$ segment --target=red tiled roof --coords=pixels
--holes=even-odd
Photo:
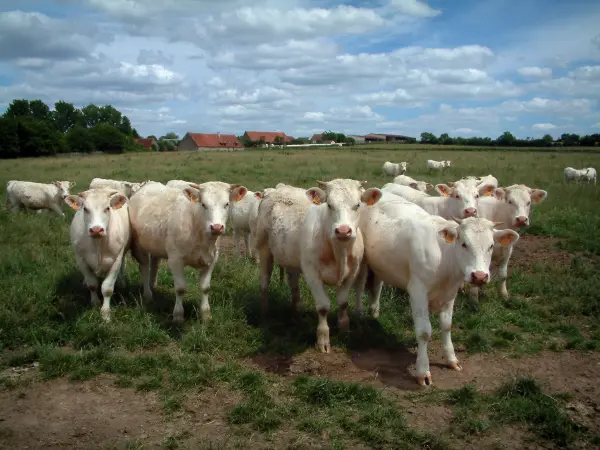
[[[287,136],[285,136],[285,141],[286,143],[290,143],[293,139],[294,141],[294,137],[290,136],[285,135]]]
[[[311,136],[311,141],[318,141],[323,139],[323,134],[313,134],[312,138]]]
[[[152,144],[156,142],[155,141],[153,138],[136,138],[135,140],[139,143],[140,143],[147,149],[151,149]]]
[[[195,143],[198,147],[219,148],[239,148],[244,147],[234,135],[224,134],[216,134],[194,133],[189,133],[190,136]]]
[[[263,139],[265,143],[274,143],[276,137],[281,137],[286,139],[286,134],[283,132],[272,132],[250,131],[246,131],[246,136],[253,141],[258,141]]]

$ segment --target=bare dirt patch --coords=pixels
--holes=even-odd
[[[509,265],[509,268],[517,268],[521,270],[530,270],[535,263],[550,264],[561,267],[570,266],[575,255],[564,250],[557,248],[558,244],[564,241],[564,239],[540,236],[526,235],[520,238],[513,251]]]

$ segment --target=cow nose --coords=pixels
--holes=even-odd
[[[336,237],[339,239],[343,239],[348,238],[352,236],[352,230],[349,226],[345,225],[344,225],[337,227],[335,230]]]
[[[487,273],[482,271],[475,271],[471,273],[471,283],[478,286],[482,285],[488,282],[488,277],[489,277]]]
[[[224,231],[224,225],[222,224],[212,224],[211,227],[211,233],[214,234],[222,234]]]
[[[464,210],[464,216],[467,217],[474,217],[477,215],[477,211],[475,208],[471,207],[470,207]]]
[[[100,237],[104,235],[105,233],[104,229],[102,227],[98,226],[94,226],[90,228],[89,229],[89,234],[93,237]]]
[[[518,216],[515,221],[517,226],[527,225],[528,221],[528,218],[524,216]]]

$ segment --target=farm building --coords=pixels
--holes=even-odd
[[[150,137],[151,138],[136,138],[135,141],[143,145],[146,149],[151,150],[158,151],[159,147],[158,143],[154,138]]]
[[[254,142],[260,141],[262,140],[266,145],[273,144],[285,144],[290,143],[293,137],[287,135],[283,132],[274,132],[252,131],[247,131],[244,133],[244,137]]]
[[[323,139],[323,134],[313,134],[313,135],[310,140],[312,144],[322,143]]]
[[[353,135],[348,135],[347,138],[352,138],[355,142],[357,144],[364,144],[366,143],[365,136]]]
[[[180,142],[178,146],[178,150],[197,151],[213,151],[219,149],[227,150],[230,149],[243,149],[244,147],[238,139],[234,135],[215,133],[217,134],[195,133],[188,132]]]
[[[372,133],[364,136],[364,138],[366,143],[408,143],[411,139],[410,137],[402,135],[390,134],[376,134]]]

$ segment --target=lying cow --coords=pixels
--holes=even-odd
[[[391,176],[395,176],[403,174],[407,171],[407,167],[408,163],[406,162],[394,163],[387,161],[382,165],[382,172],[386,175]]]
[[[101,314],[104,320],[110,321],[110,302],[118,276],[123,274],[125,253],[129,250],[131,239],[127,197],[117,190],[109,188],[87,190],[76,195],[68,195],[64,201],[76,211],[70,226],[70,236],[71,244],[75,252],[75,257],[77,265],[84,277],[84,281],[91,294],[91,303],[97,307],[100,303],[98,295],[99,277],[104,277],[101,287],[102,301]]]
[[[139,190],[143,183],[136,183],[127,181],[98,178],[94,178],[90,183],[89,189],[110,188],[118,191],[129,198],[136,192]]]
[[[454,300],[463,281],[476,285],[489,283],[489,267],[494,246],[510,246],[519,239],[518,234],[511,230],[495,230],[493,222],[480,218],[457,219],[458,224],[430,214],[417,205],[384,192],[383,196],[375,206],[361,210],[360,226],[364,236],[365,248],[365,258],[356,285],[358,302],[361,301],[362,286],[370,279],[366,286],[370,300],[370,309],[376,317],[379,313],[379,299],[383,283],[406,290],[410,296],[410,303],[418,346],[416,365],[416,378],[419,385],[432,384],[427,347],[432,334],[432,328],[429,317],[430,312],[439,314],[441,329],[442,347],[447,366],[457,371],[461,370],[451,339],[451,329]]]
[[[408,186],[414,189],[425,193],[430,190],[434,187],[432,184],[422,181],[415,180],[409,176],[405,175],[400,175],[394,178],[393,183],[404,186]]]
[[[25,181],[12,180],[7,182],[6,193],[6,206],[9,211],[17,211],[22,209],[40,212],[44,210],[50,210],[64,217],[65,215],[62,210],[63,200],[70,194],[69,190],[75,186],[76,182],[66,181],[56,181],[50,184]]]
[[[201,303],[200,308],[203,321],[211,318],[208,296],[212,273],[218,260],[219,239],[225,232],[225,225],[230,203],[242,200],[248,190],[243,186],[219,182],[207,182],[202,184],[192,184],[183,190],[164,186],[157,183],[145,185],[130,201],[129,210],[133,236],[132,247],[132,255],[139,262],[145,300],[152,301],[152,288],[155,287],[160,259],[167,259],[174,283],[176,301],[173,311],[173,319],[175,323],[183,323],[184,319],[183,298],[187,287],[183,267],[190,266],[199,269],[199,281],[201,292]]]

